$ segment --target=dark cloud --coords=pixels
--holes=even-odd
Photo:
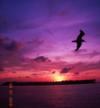
[[[23,49],[20,45],[20,43],[16,41],[15,41],[3,36],[0,36],[0,65],[2,66],[1,69],[2,70],[6,68],[9,67],[13,66],[17,64],[19,64],[20,65],[22,57]],[[3,69],[2,68],[3,66]]]
[[[39,56],[34,59],[33,60],[37,62],[50,62],[50,61],[47,57],[43,56]]]
[[[57,71],[53,71],[52,74],[55,74],[56,72]]]
[[[3,72],[4,70],[4,68],[2,67],[0,67],[0,72]]]
[[[75,75],[79,75],[81,73],[77,72],[74,72]]]
[[[25,76],[25,78],[30,78],[30,76]]]
[[[30,75],[35,76],[39,74],[33,73]]]
[[[3,35],[0,34],[0,47],[6,47],[4,46],[8,43],[9,39],[8,38],[3,36]]]
[[[9,51],[14,51],[18,49],[19,47],[18,48],[18,43],[15,41],[10,42],[12,43],[6,44],[5,43],[5,47],[4,45],[5,49],[7,49]]]
[[[72,69],[70,68],[64,67],[60,72],[61,73],[67,73]]]
[[[16,73],[16,71],[11,72],[14,73]]]
[[[0,48],[10,51],[14,51],[20,48],[20,43],[17,42],[6,37],[2,36],[0,36]]]
[[[5,39],[2,38],[4,37],[0,37],[0,46],[2,46],[5,40]]]

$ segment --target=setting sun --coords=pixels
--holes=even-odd
[[[64,76],[59,74],[55,74],[54,77],[54,81],[61,81],[66,80]]]

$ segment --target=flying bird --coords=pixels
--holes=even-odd
[[[78,35],[77,39],[72,41],[72,42],[76,42],[77,45],[75,51],[78,51],[81,46],[83,42],[84,42],[86,41],[81,38],[85,35],[85,34],[83,30],[80,30],[80,34]]]

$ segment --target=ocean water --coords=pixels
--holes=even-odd
[[[100,84],[85,84],[81,85],[66,85],[48,86],[17,86],[13,88],[14,93],[13,98],[13,108],[100,108]],[[0,108],[8,108],[8,102],[9,98],[8,93],[8,87],[5,87],[1,86],[0,89]]]

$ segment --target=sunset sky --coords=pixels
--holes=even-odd
[[[0,0],[0,81],[6,81],[10,80],[19,81],[57,81],[66,80],[95,79],[100,80],[100,0]],[[72,40],[76,39],[76,38],[79,33],[80,29],[81,29],[85,32],[85,36],[83,37],[86,42],[82,46],[79,51],[76,52],[74,51],[76,46],[75,43],[72,43]]]

